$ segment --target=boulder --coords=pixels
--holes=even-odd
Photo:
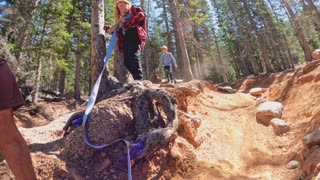
[[[280,135],[289,131],[290,129],[288,124],[282,120],[278,118],[273,118],[270,122],[270,123],[274,129],[274,131],[276,135]]]
[[[318,131],[314,131],[313,133],[306,135],[303,139],[303,143],[305,147],[311,148],[312,146],[320,144],[320,130],[316,130]]]
[[[318,146],[316,146],[310,149],[310,154],[304,162],[302,166],[303,171],[310,177],[314,175],[314,174],[317,170],[317,165],[319,164],[320,160],[320,155],[319,150],[320,152],[320,147]]]
[[[268,126],[269,126],[270,121],[274,118],[281,118],[282,116],[283,105],[281,103],[272,101],[269,101],[262,103],[258,105],[256,114],[256,118],[257,122],[263,125]]]
[[[234,93],[237,91],[231,88],[233,87],[227,86],[222,86],[224,87],[218,86],[216,86],[217,90],[221,92],[230,93]]]
[[[250,92],[250,95],[257,97],[261,96],[263,92],[264,93],[266,90],[267,89],[263,88],[257,87],[259,88],[254,88],[250,89],[249,94]]]
[[[287,165],[287,168],[290,169],[295,169],[299,167],[300,165],[301,164],[297,161],[295,160],[290,161]]]
[[[317,49],[313,51],[312,54],[312,58],[315,60],[320,59],[320,49]]]
[[[177,101],[166,93],[156,90],[139,89],[139,86],[135,86],[134,89],[136,94],[134,96],[130,90],[122,94],[102,101],[96,104],[89,115],[86,125],[85,133],[90,143],[96,145],[106,145],[109,147],[114,147],[115,151],[120,151],[124,139],[130,146],[130,154],[133,160],[135,158],[139,159],[156,150],[170,140],[171,136],[177,131],[178,125],[178,119],[176,115],[176,107]],[[86,144],[83,140],[83,125],[71,132],[64,140],[64,147],[61,154],[71,162],[77,164],[94,158],[98,155],[96,150],[86,145]],[[113,154],[117,154],[117,152],[112,152]],[[161,117],[165,114],[165,118]]]

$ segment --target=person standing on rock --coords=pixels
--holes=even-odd
[[[146,26],[146,14],[142,9],[137,7],[133,5],[127,0],[117,0],[115,10],[116,23],[121,23],[120,27],[117,32],[118,43],[120,52],[124,54],[124,63],[129,72],[130,72],[135,80],[142,80],[142,69],[140,57],[140,53],[144,48],[147,39]],[[111,25],[105,25],[104,30],[111,35],[114,31],[114,27],[111,27]],[[128,18],[128,14],[130,14],[130,18]]]
[[[20,92],[18,87],[14,76],[7,64],[5,60],[0,57],[0,152],[4,157],[10,169],[14,175],[17,180],[35,180],[36,178],[32,163],[26,142],[25,140],[19,131],[14,121],[13,114],[13,110],[18,108],[24,104],[24,100]]]

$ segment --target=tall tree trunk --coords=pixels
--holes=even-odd
[[[58,88],[60,93],[64,94],[65,90],[66,78],[67,73],[66,72],[64,69],[61,69],[59,75],[59,88]],[[68,62],[69,56],[69,51],[67,51],[64,56],[65,61]]]
[[[75,53],[76,58],[75,71],[74,88],[74,99],[79,100],[81,100],[80,85],[80,79],[81,73],[80,75],[81,61],[82,56],[81,49],[78,45],[76,52]],[[78,40],[79,43],[82,40]]]
[[[286,54],[288,55],[284,57],[289,59],[287,61],[289,64],[291,69],[295,68],[294,67],[294,64],[292,55],[291,50],[289,46],[287,37],[286,36],[282,31],[278,31],[278,36],[280,40],[280,44],[279,44],[284,54]],[[280,24],[280,21],[278,17],[279,17],[274,6],[271,2],[271,0],[268,0],[268,2],[270,6],[273,11],[274,16],[277,22],[277,24]],[[277,37],[276,39],[278,39]]]
[[[104,58],[106,53],[105,40],[105,33],[103,29],[104,23],[104,0],[92,0],[91,22],[92,26],[91,35],[91,81],[93,87],[102,71],[104,63]],[[114,78],[109,75],[108,67],[106,67],[104,72],[103,72],[100,84],[98,93],[95,102],[97,103],[106,98],[110,95],[113,90],[118,88],[123,85]]]
[[[197,47],[196,52],[196,56],[198,60],[199,65],[198,65],[200,68],[200,79],[204,79],[208,76],[207,67],[208,69],[208,64],[205,60],[204,55],[205,54],[203,49],[206,49],[202,47],[200,47],[200,42],[201,42],[200,38],[200,34],[196,31],[194,31],[194,36],[196,40],[197,43],[195,47],[196,49]],[[204,33],[202,38],[210,39],[212,38],[208,35],[210,34],[207,27],[206,29],[205,27],[205,31],[208,31]]]
[[[104,0],[92,0],[91,21],[91,28],[92,26],[91,33],[91,79],[92,85],[94,85],[99,76],[102,71],[104,62],[103,62],[105,55],[105,35],[104,37],[105,32],[103,31],[104,21]]]
[[[40,87],[41,79],[42,62],[42,56],[41,58],[42,53],[41,52],[41,48],[39,48],[40,53],[39,51],[37,54],[37,59],[38,65],[35,86],[35,90],[34,90],[35,92],[32,99],[32,102],[36,104],[38,100],[38,96]],[[40,42],[39,43],[39,47],[43,46],[42,45],[43,40],[45,35],[47,23],[47,20],[45,20],[41,34]]]
[[[200,66],[199,53],[198,45],[194,45],[195,53],[196,68],[197,75],[198,79],[203,79],[203,77]]]
[[[80,44],[81,44],[83,39],[81,35],[78,35],[77,40],[77,48],[75,52],[76,61],[75,62],[75,71],[74,88],[74,99],[79,100],[81,100],[80,85],[80,78],[81,74],[80,73],[81,63],[82,53],[82,49]],[[85,4],[86,3],[82,2],[82,6],[80,10],[80,24],[83,22],[84,18],[84,12]],[[75,8],[75,5],[74,6]],[[82,28],[81,29],[82,31]]]
[[[192,72],[189,58],[185,41],[184,37],[184,33],[182,27],[181,21],[179,17],[178,8],[179,8],[177,3],[176,0],[168,0],[169,2],[170,11],[171,13],[174,24],[175,30],[177,33],[179,41],[179,43],[181,51],[182,59],[180,59],[183,64],[182,65],[182,72],[184,77],[183,77],[185,81],[189,81],[193,79],[193,74]]]
[[[17,7],[20,13],[22,18],[24,19],[24,23],[22,27],[19,31],[20,32],[21,32],[19,39],[20,41],[18,44],[18,49],[20,50],[18,54],[17,60],[18,62],[18,66],[20,66],[24,52],[24,48],[26,47],[27,38],[29,37],[31,25],[32,25],[31,20],[32,22],[32,16],[40,0],[26,0],[22,1],[17,1]]]
[[[244,44],[242,44],[244,48],[244,52],[241,52],[241,54],[246,54],[241,57],[240,58],[241,63],[244,75],[249,75],[249,71],[246,63],[244,58],[248,59],[251,65],[252,69],[254,75],[258,75],[259,73],[256,66],[254,62],[253,54],[253,50],[250,44],[249,34],[247,34],[248,30],[244,28],[246,28],[247,27],[243,25],[239,19],[239,16],[235,13],[237,13],[234,6],[234,3],[227,1],[229,7],[235,19],[236,26],[240,28],[239,29],[240,41]]]
[[[217,66],[218,66],[218,70],[222,75],[224,82],[228,82],[227,75],[227,68],[224,61],[223,61],[221,52],[220,48],[218,44],[217,38],[215,32],[215,31],[213,32],[215,47],[216,47],[218,63]]]
[[[42,63],[42,59],[41,54],[36,55],[39,57],[37,57],[38,65],[36,79],[35,89],[33,97],[32,102],[36,104],[38,100],[38,98],[40,87],[41,77]]]
[[[144,69],[143,73],[144,71],[144,77],[147,79],[149,79],[151,75],[152,71],[152,68],[150,63],[151,57],[151,48],[149,39],[149,35],[148,38],[148,39],[145,45],[145,49],[143,53],[143,62],[145,71]],[[150,11],[151,5],[150,0],[148,0],[148,4],[146,12],[147,16],[148,17],[150,16]],[[140,0],[142,9],[145,9],[145,2],[144,0]],[[146,20],[147,26],[147,34],[150,34],[148,33],[149,31],[148,25],[149,23],[149,18],[147,18],[147,22]]]
[[[59,84],[59,92],[63,94],[65,93],[65,89],[66,79],[67,74],[65,70],[66,69],[61,69],[60,73]],[[68,23],[66,29],[66,30],[69,34],[73,33],[71,31],[71,27],[74,23],[74,19],[73,17],[75,10],[76,7],[74,5],[74,7],[70,13],[69,13],[67,17],[68,19]],[[65,46],[65,52],[64,57],[63,57],[66,62],[67,63],[69,64],[70,59],[69,61],[70,56],[69,54],[71,50],[71,48],[70,50],[71,44],[69,40]],[[73,0],[73,4],[75,5],[76,4],[75,0]]]
[[[166,4],[166,0],[162,0],[162,6],[164,14],[164,19],[166,30],[167,46],[168,48],[172,53],[173,49],[172,34],[169,27],[169,22],[167,12]]]
[[[304,34],[303,33],[299,23],[296,19],[295,15],[288,2],[284,0],[282,2],[285,6],[286,9],[293,24],[295,30],[298,36],[299,41],[302,48],[304,52],[305,57],[305,61],[307,61],[307,62],[312,60],[312,56],[311,58],[312,53],[310,45],[307,40]]]
[[[257,38],[259,49],[260,50],[262,54],[262,58],[264,62],[266,69],[266,70],[268,73],[273,72],[273,71],[268,55],[269,54],[265,51],[267,50],[263,41],[263,39],[257,31],[256,26],[256,24],[253,18],[251,12],[250,14],[250,9],[248,3],[247,4],[246,0],[241,0],[241,1],[243,4],[243,6],[247,14],[249,19],[248,19],[250,23],[251,30],[254,31],[257,37]]]

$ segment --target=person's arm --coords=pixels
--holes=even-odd
[[[131,17],[130,21],[123,22],[123,27],[127,28],[133,26],[134,26],[142,22],[146,19],[146,15],[144,11],[141,9],[137,7],[133,6],[130,11],[131,15]]]
[[[177,68],[176,60],[172,54],[173,53],[170,53],[171,61],[175,69],[176,68]]]

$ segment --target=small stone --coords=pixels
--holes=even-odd
[[[299,167],[300,163],[298,161],[294,160],[293,160],[289,162],[287,166],[288,169],[295,169]]]

